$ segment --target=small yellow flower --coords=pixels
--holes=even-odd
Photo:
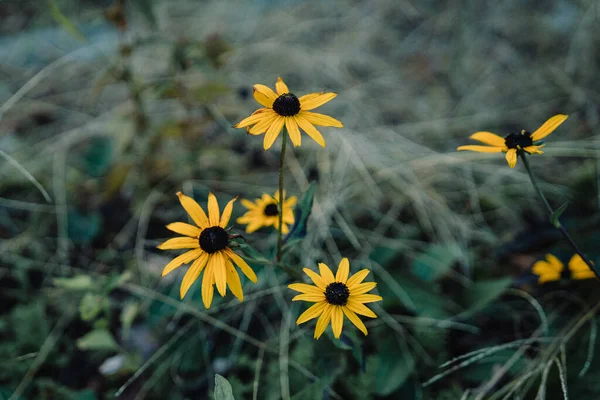
[[[250,116],[239,122],[235,127],[240,128],[247,127],[248,134],[257,135],[266,133],[264,140],[264,150],[269,149],[272,145],[285,125],[292,143],[296,147],[302,145],[299,127],[321,146],[325,148],[325,140],[321,134],[313,125],[343,127],[341,122],[327,115],[316,113],[310,111],[328,102],[337,96],[337,93],[327,92],[313,93],[298,97],[291,93],[282,79],[278,78],[276,85],[277,93],[265,85],[254,84],[254,97],[257,102],[264,106],[256,111]]]
[[[585,262],[579,254],[574,254],[569,262],[568,267],[571,273],[571,278],[578,280],[595,278],[596,277],[594,273]]]
[[[545,145],[533,143],[544,138],[550,134],[569,117],[567,115],[557,114],[549,119],[533,133],[523,130],[519,133],[510,133],[503,138],[500,136],[490,132],[477,132],[469,137],[483,143],[489,146],[473,145],[458,146],[457,151],[468,150],[477,152],[496,153],[502,152],[506,153],[506,159],[510,167],[514,168],[517,162],[518,151],[524,151],[530,154],[544,154],[540,149]]]
[[[181,222],[177,222],[167,225],[167,229],[185,236],[169,239],[157,247],[162,250],[175,249],[192,249],[187,252],[178,256],[165,266],[162,277],[184,264],[194,261],[186,273],[180,287],[180,296],[182,300],[191,286],[199,277],[204,269],[204,276],[202,282],[202,297],[204,305],[208,309],[212,303],[215,283],[220,296],[225,297],[227,285],[233,294],[242,302],[243,293],[240,279],[238,273],[233,266],[233,262],[252,282],[257,283],[257,276],[247,263],[228,246],[231,237],[225,229],[229,223],[235,198],[226,205],[221,216],[217,199],[211,192],[208,197],[208,217],[199,204],[191,198],[178,191],[177,195],[183,207],[197,226]]]
[[[343,258],[340,262],[335,277],[327,265],[319,262],[320,275],[306,268],[302,269],[312,280],[315,286],[301,283],[289,284],[289,288],[303,294],[295,296],[292,301],[302,300],[316,303],[309,308],[297,319],[296,324],[298,325],[318,317],[314,334],[314,339],[319,339],[331,321],[332,328],[335,338],[339,338],[342,330],[344,315],[360,330],[367,336],[367,329],[357,314],[373,318],[378,317],[368,308],[364,304],[383,300],[380,296],[366,293],[376,286],[376,282],[361,283],[370,271],[365,268],[349,278],[349,262],[347,258]]]
[[[551,254],[546,254],[546,260],[540,260],[535,263],[532,268],[533,273],[539,276],[538,283],[541,284],[547,282],[560,280],[561,275],[564,265],[558,258]]]
[[[279,202],[279,190],[272,196],[263,193],[262,198],[257,198],[254,202],[244,199],[241,200],[243,206],[249,210],[242,216],[235,221],[241,224],[247,224],[246,232],[251,233],[262,227],[273,226],[277,231],[279,228],[279,212],[278,208]],[[286,199],[286,195],[284,190],[283,217],[282,233],[285,234],[289,233],[288,223],[291,226],[294,222],[294,217],[293,208],[297,201],[297,197],[293,196]]]

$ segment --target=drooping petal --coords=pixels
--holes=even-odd
[[[337,96],[337,93],[329,92],[327,93],[323,93],[316,96],[312,94],[300,97],[299,99],[301,106],[301,110],[308,111],[316,108],[328,102]]]
[[[356,326],[365,336],[368,335],[367,329],[363,322],[360,319],[355,313],[343,305],[341,308],[346,316],[350,320],[352,324]]]
[[[163,270],[161,276],[164,276],[171,272],[182,265],[188,263],[193,260],[199,257],[203,252],[201,249],[194,249],[182,254],[175,258],[166,265]]]
[[[243,301],[243,292],[241,282],[238,274],[235,270],[233,264],[228,259],[226,262],[226,272],[227,284],[231,291],[234,295],[240,302]]]
[[[189,224],[181,222],[175,222],[166,226],[166,228],[176,233],[190,237],[197,238],[199,237],[201,231],[199,228]]]
[[[320,315],[328,304],[328,303],[324,302],[314,304],[310,307],[300,315],[296,322],[297,326],[301,324],[317,317]]]
[[[531,146],[525,147],[522,149],[530,154],[543,154],[543,151],[539,150],[545,145],[541,145],[537,146]]]
[[[537,141],[544,138],[550,134],[569,117],[563,114],[557,114],[549,119],[543,124],[537,130],[532,133],[531,137],[533,141]]]
[[[509,149],[506,154],[505,157],[510,167],[510,168],[514,168],[517,162],[517,150],[515,149]]]
[[[346,283],[349,273],[349,261],[345,256],[340,262],[336,273],[335,280],[337,282]]]
[[[235,253],[228,247],[224,250],[226,256],[230,258],[244,274],[250,280],[254,283],[258,282],[257,281],[257,277],[252,269],[240,256]]]
[[[198,203],[190,197],[186,196],[180,192],[176,192],[181,204],[188,214],[196,224],[198,226],[202,229],[208,227],[208,219],[204,211]]]
[[[326,305],[321,314],[318,320],[315,329],[314,338],[318,340],[323,333],[330,322],[334,306],[326,303]]]
[[[333,274],[331,270],[326,264],[322,263],[318,263],[320,274],[323,280],[326,284],[329,284],[335,281],[334,275]]]
[[[482,146],[480,145],[466,145],[462,146],[458,146],[457,151],[462,151],[466,150],[478,152],[489,153],[497,153],[502,152],[503,148],[501,147]]]
[[[374,312],[364,305],[352,299],[349,299],[346,305],[346,307],[357,314],[365,316],[372,318],[377,318],[376,314],[372,313]]]
[[[360,284],[366,277],[369,273],[370,272],[368,269],[364,269],[351,276],[346,283],[346,284],[351,292],[352,291],[354,287]]]
[[[303,272],[308,275],[316,286],[323,291],[325,291],[327,285],[321,276],[315,272],[307,268],[303,268]]]
[[[198,259],[194,261],[184,276],[184,277],[180,286],[180,297],[182,300],[192,285],[198,278],[206,265],[208,260],[208,253],[203,252]]]
[[[269,109],[260,109],[255,111],[252,115],[246,118],[234,125],[235,128],[241,128],[256,124],[260,122],[264,119],[272,115],[273,110]]]
[[[318,294],[324,294],[323,290],[319,289],[318,287],[302,283],[295,283],[293,284],[288,285],[289,290],[290,289],[301,293]]]
[[[224,209],[220,219],[219,226],[223,228],[226,228],[229,222],[232,212],[233,207],[233,203],[237,200],[237,196],[227,203],[226,207]]]
[[[209,260],[209,264],[211,264],[211,268],[213,271],[215,278],[215,282],[219,293],[223,298],[226,294],[227,280],[226,276],[227,276],[224,253],[222,251],[218,251],[210,255]]]
[[[289,93],[289,90],[287,86],[284,82],[281,77],[278,77],[277,81],[276,82],[276,86],[277,94],[280,95],[287,93]]]
[[[274,121],[281,117],[273,111],[270,114],[265,116],[265,118],[255,125],[247,130],[248,133],[252,135],[258,135],[262,134],[272,125]]]
[[[321,146],[324,147],[327,145],[322,135],[313,125],[300,115],[293,116],[302,130],[303,130],[316,142]]]
[[[494,147],[500,147],[502,148],[506,146],[504,138],[496,134],[489,132],[484,131],[480,131],[475,133],[470,136],[470,139],[476,140]]]
[[[260,84],[255,84],[253,87],[255,91],[260,93],[268,98],[273,101],[277,99],[278,95],[270,88],[267,86]]]
[[[382,297],[378,295],[372,294],[363,294],[355,295],[351,294],[350,299],[357,302],[363,303],[369,303],[373,302],[382,301]]]
[[[339,338],[341,334],[343,325],[343,314],[342,307],[338,306],[334,306],[336,307],[333,307],[332,316],[332,328],[334,335],[335,338]]]
[[[292,298],[292,301],[303,301],[316,302],[320,302],[325,301],[325,296],[322,292],[317,294],[311,293],[299,294]]]
[[[277,117],[267,130],[265,135],[264,142],[264,149],[267,150],[272,146],[274,142],[277,138],[281,131],[285,123],[285,117],[279,116]]]
[[[323,114],[306,111],[302,111],[298,114],[314,125],[327,126],[342,128],[343,124],[338,120],[332,117]]]
[[[377,284],[374,282],[368,282],[360,284],[352,288],[351,293],[353,295],[358,295],[366,293],[376,287]]]
[[[189,237],[179,237],[173,238],[168,240],[156,247],[162,250],[185,249],[192,249],[199,248],[199,243],[198,239]]]
[[[285,117],[285,122],[287,131],[290,138],[295,148],[301,145],[301,136],[299,128],[296,121],[294,117]]]
[[[202,297],[203,303],[206,309],[209,309],[213,299],[214,295],[214,272],[212,269],[212,265],[208,264],[206,268],[202,282]]]

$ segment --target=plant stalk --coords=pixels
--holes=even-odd
[[[283,129],[282,134],[282,143],[280,156],[279,175],[279,197],[278,208],[279,214],[277,244],[276,262],[279,263],[281,260],[282,238],[283,214],[283,204],[284,200],[283,196],[284,186],[284,178],[283,174],[287,140],[287,131]]]

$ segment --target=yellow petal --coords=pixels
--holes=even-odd
[[[538,283],[541,284],[552,281],[556,281],[560,279],[560,274],[549,272],[550,273],[546,273],[539,275]]]
[[[312,112],[308,111],[302,111],[298,114],[311,123],[315,125],[336,127],[341,129],[344,125],[338,120],[329,116],[322,114]]]
[[[245,199],[241,199],[241,204],[245,207],[250,210],[254,209],[257,206],[252,201]]]
[[[231,291],[234,295],[240,302],[243,301],[243,292],[241,282],[238,274],[230,260],[226,260],[226,272],[227,284]]]
[[[293,284],[287,285],[289,289],[302,293],[319,294],[323,294],[324,292],[320,289],[318,287],[302,283],[295,283]]]
[[[287,93],[289,93],[289,90],[287,86],[284,82],[281,77],[278,77],[277,81],[276,82],[276,86],[277,94],[280,95]]]
[[[325,291],[327,285],[321,276],[319,275],[315,272],[307,268],[303,268],[303,272],[307,274],[311,279],[316,286],[323,291]]]
[[[300,128],[306,132],[311,138],[321,146],[324,147],[327,145],[321,133],[309,122],[300,115],[297,115],[294,117]]]
[[[336,273],[335,280],[337,282],[346,283],[349,273],[349,261],[345,256],[340,262]]]
[[[255,92],[259,92],[260,93],[268,98],[273,101],[277,99],[277,94],[270,88],[264,85],[260,84],[255,84],[253,88]]]
[[[340,335],[341,335],[343,324],[343,314],[342,307],[338,306],[334,306],[336,307],[333,307],[332,316],[332,328],[334,335],[334,337],[339,339]]]
[[[224,250],[226,256],[227,256],[236,264],[238,268],[240,268],[244,274],[249,279],[254,283],[258,282],[257,281],[257,277],[252,269],[240,256],[233,252],[229,247]]]
[[[366,282],[368,283],[363,283],[356,286],[352,288],[351,293],[353,295],[357,295],[366,293],[376,287],[377,284],[374,282]]]
[[[201,230],[199,228],[189,224],[181,222],[175,222],[166,226],[166,228],[174,232],[190,237],[198,238],[200,234]]]
[[[505,139],[500,136],[490,132],[480,131],[482,132],[477,132],[471,135],[470,138],[495,147],[501,147],[501,148],[505,147]]]
[[[351,291],[352,291],[354,287],[360,284],[366,277],[369,273],[370,271],[367,269],[363,269],[355,274],[349,278],[346,284]]]
[[[572,256],[572,257],[568,264],[572,279],[580,280],[581,279],[587,279],[596,278],[595,274],[589,267],[581,257],[580,255],[576,254]]]
[[[267,108],[268,109],[260,109],[256,111],[250,116],[237,123],[234,127],[237,128],[241,128],[256,124],[260,122],[274,113],[272,110]]]
[[[223,298],[226,294],[227,280],[226,276],[227,276],[224,253],[222,251],[218,251],[210,255],[209,260],[209,264],[212,264],[211,268],[213,271],[215,278],[215,282],[219,293]]]
[[[191,261],[199,257],[203,252],[201,249],[194,249],[182,254],[175,258],[165,266],[162,272],[162,276],[166,275],[177,268],[183,264],[189,263]]]
[[[277,138],[281,131],[285,123],[285,117],[278,116],[270,126],[267,130],[264,140],[264,149],[267,150],[272,146],[274,142]]]
[[[298,126],[294,117],[285,117],[285,120],[286,128],[288,132],[290,138],[294,146],[297,147],[301,145],[301,135]]]
[[[557,114],[546,121],[542,126],[532,133],[531,137],[533,141],[537,141],[544,138],[550,134],[569,117],[563,114]]]
[[[382,297],[378,295],[372,294],[365,294],[353,295],[353,293],[350,297],[351,300],[361,303],[369,303],[373,302],[382,301]]]
[[[299,98],[300,103],[303,104],[310,100],[314,99],[324,94],[324,92],[317,92],[305,95],[304,95],[300,97]]]
[[[316,294],[312,293],[296,295],[292,300],[293,301],[303,301],[316,302],[320,302],[325,301],[325,297],[324,293],[320,292],[322,293]]]
[[[530,154],[543,154],[543,151],[539,150],[545,145],[541,145],[537,146],[531,146],[525,147],[522,149]]]
[[[212,267],[209,263],[206,268],[202,282],[202,297],[203,303],[206,309],[209,309],[213,299],[214,293],[214,270],[213,272]]]
[[[319,303],[317,303],[308,308],[307,310],[300,315],[296,322],[297,325],[301,324],[317,317],[320,315],[328,304],[329,303],[323,302]]]
[[[210,192],[209,191],[208,200],[208,208],[209,224],[211,227],[218,226],[219,224],[220,212],[218,202],[215,196]]]
[[[509,149],[506,154],[505,157],[510,167],[510,168],[514,168],[517,162],[517,150],[515,149]]]
[[[372,318],[377,318],[377,317],[373,312],[373,311],[368,308],[364,305],[352,299],[349,299],[346,305],[346,307],[357,314],[365,316]]]
[[[365,325],[364,324],[355,313],[347,308],[348,307],[342,306],[344,307],[341,307],[344,313],[348,318],[352,324],[354,324],[365,336],[368,335],[367,329]]]
[[[180,192],[176,192],[181,204],[188,214],[196,224],[198,226],[202,229],[208,227],[208,219],[205,213],[198,203],[190,197],[184,195]]]
[[[320,275],[325,283],[329,284],[335,281],[334,275],[333,274],[331,270],[327,265],[323,263],[319,263],[318,265],[319,267]]]
[[[274,99],[257,90],[255,86],[253,89],[253,95],[256,101],[263,106],[268,108],[272,108],[273,103]]]
[[[224,208],[223,213],[220,220],[219,226],[223,228],[226,228],[229,222],[232,212],[233,207],[233,203],[236,201],[237,197],[235,197],[227,203],[226,207]]]
[[[263,120],[262,120],[251,128],[249,128],[247,132],[252,135],[259,135],[264,133],[273,123],[276,119],[280,118],[280,116],[274,112],[269,113],[271,114],[265,116]]]
[[[457,151],[462,151],[466,150],[478,152],[489,153],[497,153],[502,152],[503,148],[499,147],[484,146],[478,145],[465,145],[457,148]]]
[[[317,96],[312,96],[315,94],[303,96],[299,99],[301,106],[301,110],[308,111],[316,108],[328,102],[337,96],[337,93],[330,92],[321,94]]]
[[[551,266],[554,271],[559,272],[563,270],[564,265],[557,257],[552,254],[546,254],[546,259]]]
[[[288,208],[286,207],[292,208],[297,202],[297,198],[296,196],[292,196],[290,197],[284,201],[284,208]]]
[[[180,286],[180,298],[183,299],[193,283],[197,280],[207,263],[208,259],[208,253],[203,252],[198,259],[195,260],[186,273],[184,277]]]
[[[332,313],[334,306],[325,303],[326,305],[323,310],[318,320],[315,329],[314,338],[318,340],[323,333],[330,322]]]
[[[156,247],[162,250],[183,249],[192,249],[199,248],[199,243],[198,239],[194,238],[186,237],[176,237],[178,238],[173,238],[166,241]]]

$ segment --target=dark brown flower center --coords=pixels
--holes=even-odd
[[[339,282],[333,282],[326,287],[325,294],[326,301],[330,304],[340,306],[346,305],[349,297],[350,296],[350,292],[346,284]]]
[[[286,93],[279,96],[274,102],[272,107],[275,112],[281,116],[292,116],[298,114],[300,111],[300,102],[298,98],[294,94],[290,93]]]
[[[263,212],[265,216],[276,216],[279,214],[278,207],[276,203],[271,203],[267,205],[266,205]]]
[[[205,229],[201,232],[199,240],[200,248],[206,252],[210,254],[222,250],[226,248],[229,242],[229,236],[227,232],[222,228],[218,226],[214,226]]]
[[[505,143],[508,149],[522,149],[529,146],[533,146],[533,141],[530,132],[524,130],[519,133],[512,133],[505,136]]]

